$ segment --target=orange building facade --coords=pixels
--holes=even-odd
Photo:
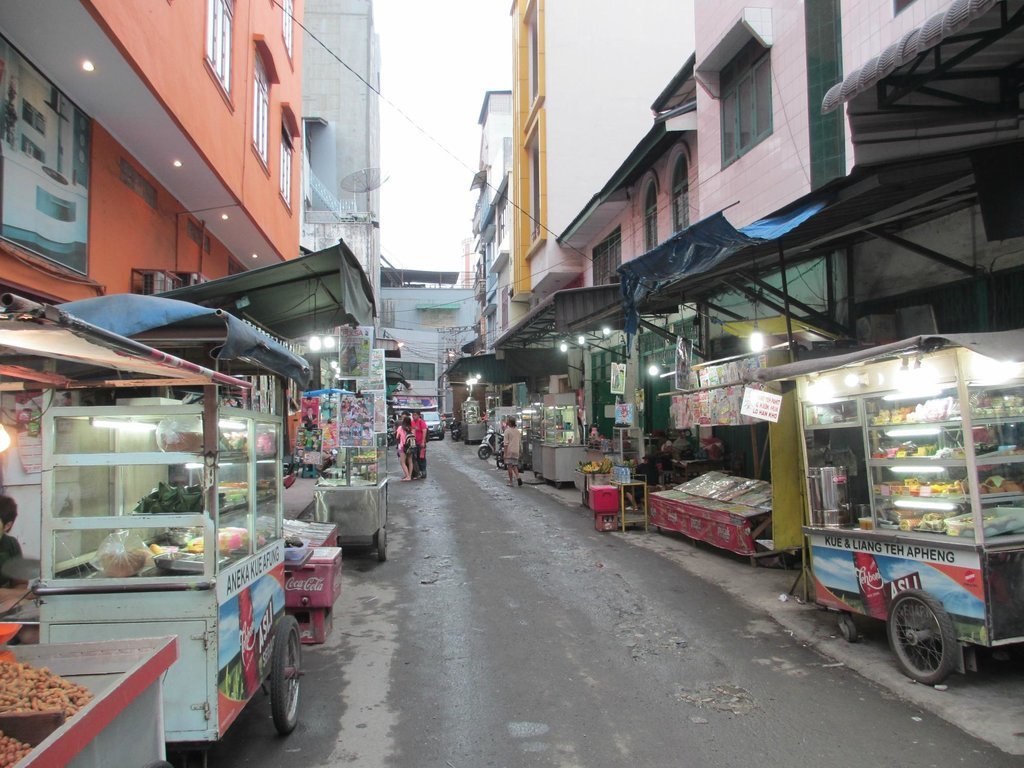
[[[301,0],[164,0],[140,3],[117,0],[39,0],[5,7],[0,28],[0,289],[52,303],[112,293],[152,293],[279,262],[298,255],[301,205]]]

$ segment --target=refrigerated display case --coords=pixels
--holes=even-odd
[[[810,544],[816,601],[841,612],[840,629],[850,641],[858,636],[850,614],[863,614],[886,621],[889,640],[903,672],[922,683],[937,683],[951,671],[970,667],[974,645],[993,646],[1024,642],[1024,598],[1019,588],[1024,570],[1024,370],[1019,363],[1001,362],[1024,349],[1022,331],[969,337],[932,337],[889,346],[874,359],[869,352],[766,370],[765,377],[796,378],[804,440],[810,504],[804,532]],[[787,377],[787,369],[805,372]]]

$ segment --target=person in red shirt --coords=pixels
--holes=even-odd
[[[426,479],[426,459],[425,455],[427,440],[428,425],[418,410],[413,417],[412,425],[416,440],[417,450],[413,465],[415,470],[414,479]]]

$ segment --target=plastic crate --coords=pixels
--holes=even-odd
[[[605,532],[617,530],[619,526],[618,516],[618,512],[594,512],[594,522],[595,530]]]
[[[619,508],[619,489],[613,486],[591,486],[589,490],[589,502],[590,508],[596,512],[608,512],[617,513]]]

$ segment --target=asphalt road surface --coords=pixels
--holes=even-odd
[[[325,645],[304,646],[300,725],[285,739],[274,732],[267,697],[258,695],[207,757],[210,766],[342,766],[412,768],[464,768],[503,767],[616,768],[793,766],[1020,767],[1022,758],[1009,756],[902,700],[796,642],[775,623],[649,549],[632,545],[630,538],[659,533],[598,533],[583,508],[570,508],[533,487],[506,487],[505,473],[476,458],[476,449],[446,440],[429,446],[429,478],[399,483],[397,467],[390,485],[388,560],[379,564],[374,553],[345,549],[342,596],[335,605],[334,630]]]

